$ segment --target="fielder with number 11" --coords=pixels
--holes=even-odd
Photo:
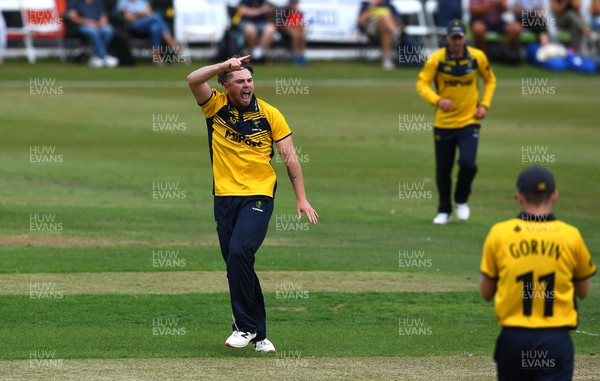
[[[563,381],[572,379],[574,363],[574,350],[569,331],[577,327],[579,317],[575,297],[583,299],[589,291],[589,278],[596,273],[596,267],[578,229],[559,220],[552,214],[552,207],[558,196],[553,175],[545,167],[533,166],[522,171],[517,180],[517,198],[523,209],[517,217],[494,225],[485,240],[480,270],[482,274],[480,285],[482,295],[485,300],[493,299],[496,315],[502,328],[496,344],[495,356],[499,380]]]
[[[298,219],[304,212],[312,224],[318,223],[318,215],[308,201],[305,192],[301,167],[296,156],[290,129],[281,113],[275,108],[254,95],[253,69],[248,63],[250,55],[231,58],[224,62],[202,67],[189,74],[187,78],[189,86],[206,119],[213,175],[214,211],[221,251],[227,266],[227,275],[234,320],[231,334],[225,343],[227,347],[242,348],[253,342],[257,352],[275,352],[275,346],[266,338],[266,317],[264,300],[258,277],[254,270],[255,254],[265,238],[273,208],[276,185],[276,175],[270,163],[274,143],[285,164],[296,195],[296,210]],[[208,80],[216,76],[225,89],[224,94],[210,87]]]

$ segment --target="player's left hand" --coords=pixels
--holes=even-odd
[[[306,214],[308,218],[310,223],[315,224],[319,223],[318,222],[319,217],[317,213],[312,207],[308,201],[299,201],[298,200],[296,209],[297,213],[298,221],[299,219],[300,221],[302,212]]]
[[[484,119],[487,114],[487,108],[484,106],[478,106],[474,115],[476,119]]]

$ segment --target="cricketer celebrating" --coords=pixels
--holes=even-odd
[[[569,331],[577,327],[578,319],[576,297],[583,299],[589,291],[589,278],[596,273],[596,267],[578,229],[559,220],[552,214],[552,206],[558,197],[553,176],[546,168],[535,166],[526,169],[518,176],[516,197],[522,207],[522,212],[515,218],[494,225],[485,240],[480,270],[482,274],[480,282],[481,294],[486,301],[494,298],[495,312],[502,329],[496,343],[495,358],[499,380],[572,380],[574,364],[574,350]]]
[[[226,346],[237,348],[245,347],[252,341],[257,352],[274,352],[276,347],[266,338],[266,317],[264,301],[258,277],[254,270],[255,254],[265,238],[273,210],[276,185],[276,175],[270,163],[274,143],[285,164],[296,195],[296,210],[299,220],[303,211],[313,225],[318,222],[318,215],[308,201],[305,193],[301,167],[298,161],[291,136],[291,131],[281,113],[275,108],[254,95],[253,69],[248,63],[250,55],[231,58],[224,62],[202,67],[189,74],[187,78],[190,89],[206,118],[209,145],[213,174],[214,211],[221,251],[226,264],[234,322],[231,335],[226,341]],[[225,89],[224,93],[211,88],[207,81],[216,75]]]

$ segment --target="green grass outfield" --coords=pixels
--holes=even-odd
[[[498,329],[491,303],[483,302],[477,291],[482,242],[492,223],[515,216],[519,209],[513,196],[517,174],[528,164],[546,162],[555,173],[560,194],[556,215],[579,228],[595,260],[599,264],[600,124],[598,117],[600,77],[542,71],[531,67],[494,67],[499,83],[488,118],[482,124],[478,161],[479,169],[471,201],[472,217],[468,223],[432,226],[436,203],[431,125],[434,110],[415,93],[416,68],[382,72],[377,64],[357,62],[316,62],[300,68],[284,64],[255,67],[256,94],[280,109],[293,130],[294,142],[302,162],[309,199],[321,217],[317,227],[290,220],[295,199],[283,165],[275,156],[273,162],[279,177],[276,205],[267,239],[257,256],[256,269],[271,276],[265,287],[269,335],[279,351],[275,356],[258,356],[250,349],[232,350],[223,346],[231,320],[226,289],[206,290],[201,283],[225,279],[212,216],[211,176],[205,123],[184,79],[193,67],[175,66],[162,69],[144,65],[129,69],[97,70],[45,61],[35,65],[8,61],[0,70],[0,316],[0,374],[3,379],[190,379],[228,379],[227,363],[272,374],[274,379],[366,379],[434,379],[441,366],[447,369],[444,380],[494,379],[492,353]],[[572,334],[579,368],[576,379],[592,379],[600,363],[600,294],[596,275],[589,296],[580,303],[580,328]],[[177,188],[168,199],[156,197],[153,187],[158,183]],[[121,282],[130,283],[137,291],[120,293]],[[188,283],[198,273],[198,292]],[[171,131],[154,131],[166,120]],[[158,373],[148,376],[142,365]],[[290,272],[306,272],[306,277],[297,277]],[[421,261],[406,261],[415,254]]]

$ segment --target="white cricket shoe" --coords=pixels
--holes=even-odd
[[[451,217],[450,214],[446,213],[438,213],[434,219],[433,218],[433,223],[439,225],[444,225],[451,221]]]
[[[256,337],[256,333],[248,332],[242,332],[235,329],[232,334],[226,341],[225,345],[229,347],[238,348],[242,348],[248,345],[251,340]]]
[[[104,59],[104,63],[106,67],[111,68],[118,66],[119,62],[118,58],[114,57],[115,56],[106,55]]]
[[[274,345],[266,338],[264,340],[255,342],[254,344],[256,353],[257,352],[267,352],[269,353],[276,352]]]
[[[96,56],[92,56],[89,60],[88,62],[88,66],[95,68],[100,68],[104,66],[104,60],[101,58]]]
[[[383,70],[388,71],[394,70],[395,66],[391,58],[387,58],[382,61],[382,66]]]
[[[469,219],[470,215],[470,210],[467,203],[462,203],[464,204],[456,204],[456,215],[458,220],[461,221],[466,221]]]

